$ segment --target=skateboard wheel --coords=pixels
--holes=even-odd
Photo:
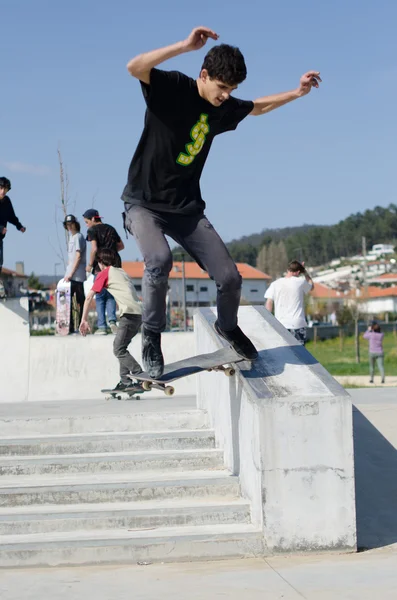
[[[230,377],[235,375],[235,369],[231,367],[230,368],[226,368],[225,371],[224,370],[226,376]]]
[[[208,368],[207,371],[210,372],[213,370],[212,368]]]
[[[164,390],[164,391],[167,396],[172,396],[174,394],[175,390],[172,386],[166,386]]]
[[[142,386],[145,391],[150,391],[152,388],[152,383],[148,381],[143,381]]]

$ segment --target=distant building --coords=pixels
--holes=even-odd
[[[19,297],[25,294],[23,290],[27,291],[26,290],[28,276],[26,276],[23,272],[19,272],[2,267],[1,277],[3,280],[7,295],[10,297]]]
[[[212,306],[216,304],[217,289],[215,283],[201,267],[194,262],[185,262],[186,307],[195,307]],[[249,304],[264,304],[264,295],[271,277],[259,270],[245,263],[237,263],[237,267],[243,279],[241,297],[243,302]],[[182,306],[183,301],[182,270],[182,263],[175,261],[169,277],[169,302],[171,307]],[[144,263],[139,261],[132,262],[124,261],[122,265],[124,269],[131,278],[139,295],[141,295],[142,287],[142,279],[144,271]]]
[[[361,288],[359,297],[360,299],[360,310],[364,313],[374,315],[385,313],[397,313],[397,286],[382,289],[374,286],[368,286],[368,289]]]
[[[369,250],[369,255],[382,256],[380,255],[387,254],[393,254],[394,252],[394,245],[390,244],[376,244],[372,246],[372,250],[370,252]]]
[[[322,306],[328,314],[339,309],[343,304],[346,297],[344,293],[330,288],[320,283],[315,282],[313,290],[308,294],[307,307],[308,314],[316,314]]]

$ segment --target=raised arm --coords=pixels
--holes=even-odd
[[[212,30],[206,27],[198,27],[193,29],[189,36],[184,40],[168,46],[141,54],[130,60],[126,67],[130,74],[141,81],[148,84],[150,83],[150,75],[151,69],[171,58],[190,51],[197,50],[203,47],[209,38],[217,40],[219,36]]]
[[[254,108],[249,115],[258,116],[267,113],[288,103],[308,94],[313,87],[318,88],[321,81],[320,73],[316,71],[310,71],[301,76],[299,87],[293,90],[259,98],[254,101]]]
[[[314,288],[314,283],[312,278],[305,268],[304,268],[303,272],[302,272],[306,280],[309,284],[311,286],[311,290],[315,289]]]

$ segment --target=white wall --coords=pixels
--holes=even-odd
[[[28,303],[26,298],[4,302],[0,302],[0,329],[1,333],[0,356],[1,377],[0,394],[0,402],[44,401],[49,400],[93,399],[102,397],[100,389],[114,387],[119,380],[118,363],[112,352],[113,335],[101,336],[90,335],[85,338],[81,336],[29,336]],[[168,364],[194,354],[194,334],[191,332],[183,333],[165,333],[162,337],[162,344],[165,360]],[[175,396],[195,393],[194,375],[175,382]],[[130,352],[141,362],[140,346],[141,338],[140,334],[131,341]],[[160,390],[147,393],[147,397],[164,396]]]
[[[390,297],[388,298],[382,297],[380,298],[375,298],[362,303],[362,311],[368,313],[372,314],[376,314],[386,312],[397,312],[397,297]]]
[[[215,282],[207,278],[205,279],[186,279],[186,287],[193,286],[194,290],[186,292],[186,299],[187,303],[209,303],[213,306],[216,302],[217,292]],[[242,297],[249,302],[263,302],[265,293],[267,286],[266,280],[256,279],[244,279],[242,285]],[[183,288],[181,279],[169,279],[170,293],[170,302],[179,302],[181,305],[183,301]],[[133,279],[134,285],[142,286],[142,279]],[[201,288],[207,288],[207,291],[201,291]],[[141,295],[140,290],[137,295]],[[257,290],[256,292],[251,290]]]
[[[28,393],[30,344],[29,317],[28,302],[28,298],[19,298],[0,301],[0,402],[5,402],[12,398],[19,400],[23,400],[27,398]]]

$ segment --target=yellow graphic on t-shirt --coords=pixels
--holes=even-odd
[[[185,145],[186,154],[181,152],[178,156],[176,160],[177,163],[183,166],[187,166],[191,164],[202,149],[206,139],[206,135],[210,132],[210,127],[208,124],[208,115],[203,113],[202,112],[199,119],[191,130],[190,135],[193,142]]]

